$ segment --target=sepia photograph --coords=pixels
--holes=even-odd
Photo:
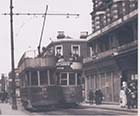
[[[1,0],[0,3],[0,66],[0,115],[4,115],[45,116],[75,116],[79,115],[88,116],[139,116],[138,91],[138,21],[138,0]]]

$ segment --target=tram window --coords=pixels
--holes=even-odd
[[[48,84],[48,75],[47,71],[40,71],[40,85],[44,85]]]
[[[29,72],[27,72],[26,78],[27,86],[30,86],[30,78],[29,80],[30,76],[29,78]]]
[[[49,75],[50,73],[50,84],[55,84],[55,77],[52,70],[51,69]]]
[[[63,85],[67,85],[67,73],[63,73],[62,72],[60,80],[61,79],[60,81],[62,86]]]
[[[38,84],[37,71],[33,71],[32,73],[31,71],[31,85],[33,86],[34,85],[38,85]]]
[[[24,79],[22,75],[21,78],[21,86],[24,87]]]
[[[75,85],[75,73],[69,73],[69,85]]]

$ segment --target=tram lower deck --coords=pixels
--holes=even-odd
[[[54,74],[54,71],[50,69],[28,69],[20,75],[21,77],[21,91],[20,89],[21,95],[21,99],[22,103],[26,110],[27,109],[37,109],[54,106],[62,106],[73,105],[71,106],[78,104],[82,101],[82,88],[80,84],[80,80],[78,76],[78,73],[72,72],[63,72],[58,75]]]

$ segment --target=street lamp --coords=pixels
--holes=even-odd
[[[15,78],[16,74],[15,76],[15,72],[14,57],[14,44],[13,29],[13,4],[12,0],[10,0],[10,22],[11,36],[11,66],[12,72],[11,70],[12,80],[12,109],[16,110],[17,109],[16,96],[16,91]]]

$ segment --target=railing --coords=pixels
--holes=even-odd
[[[42,57],[30,58],[25,58],[23,62],[19,65],[19,72],[20,72],[28,68],[33,68],[48,67],[55,67],[56,61],[57,63],[57,58],[54,56],[50,56],[46,57]]]
[[[113,54],[116,55],[113,53],[117,53],[115,54],[117,55],[123,51],[126,52],[124,51],[129,51],[130,49],[138,47],[137,46],[137,40],[134,41],[130,43],[126,44],[125,44],[116,48],[112,49],[109,50],[98,54],[95,56],[88,57],[83,59],[83,63],[87,63],[93,61],[98,60],[102,58],[109,57],[107,56],[112,56]]]
[[[117,49],[118,52],[127,51],[133,48],[136,48],[137,46],[137,42],[139,41],[136,40],[130,43],[126,44],[125,44],[121,46],[120,45]]]

